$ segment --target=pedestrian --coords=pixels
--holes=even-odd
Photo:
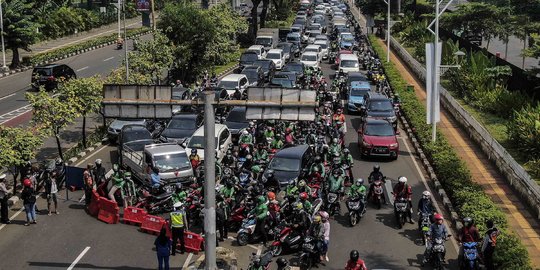
[[[8,215],[8,198],[9,193],[7,189],[5,184],[6,174],[1,174],[0,177],[0,222],[6,224],[10,224],[10,221]]]
[[[59,214],[59,212],[57,208],[58,204],[57,197],[58,190],[57,179],[57,173],[53,172],[51,176],[46,180],[45,187],[45,192],[47,196],[47,203],[48,215],[50,216],[52,212],[51,211],[51,202],[54,202],[54,212],[55,214]]]
[[[172,234],[172,240],[173,246],[171,255],[175,256],[176,252],[177,242],[179,238],[181,247],[180,249],[182,255],[185,251],[184,235],[184,231],[188,229],[188,225],[187,221],[186,214],[182,207],[182,202],[178,202],[174,204],[174,211],[170,213],[170,218]]]
[[[167,228],[163,227],[160,232],[159,236],[155,240],[154,244],[156,248],[157,256],[158,260],[159,270],[169,270],[169,260],[171,249],[171,240],[167,237],[166,233],[166,229]]]
[[[32,224],[36,224],[36,210],[35,212],[36,197],[34,193],[34,189],[31,184],[31,182],[28,178],[23,181],[23,189],[21,193],[21,198],[23,201],[24,208],[27,216],[27,222],[23,225],[28,226],[29,226],[31,222]]]
[[[322,219],[324,230],[324,237],[322,254],[323,254],[326,261],[329,262],[329,257],[328,259],[327,253],[329,245],[330,237],[330,228],[329,215],[327,212],[323,211],[319,212],[319,213]]]
[[[499,236],[500,232],[494,225],[494,223],[492,219],[486,221],[486,228],[488,228],[484,236],[484,239],[482,247],[482,252],[485,266],[487,270],[494,270],[495,268],[493,261],[493,254],[495,250],[498,234]]]
[[[85,205],[88,206],[91,202],[92,195],[92,191],[95,189],[94,182],[91,172],[92,172],[92,164],[88,164],[86,169],[83,173],[83,178],[85,186],[85,193],[82,199],[81,198],[81,202],[83,198],[85,201]]]

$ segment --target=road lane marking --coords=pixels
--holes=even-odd
[[[12,220],[18,216],[24,209],[24,207],[22,207],[9,219]],[[0,226],[0,230],[1,230],[8,224],[3,224]]]
[[[11,94],[0,98],[0,100],[2,100],[8,98],[15,95],[17,93],[13,93]]]
[[[262,247],[258,247],[257,250],[257,251],[256,255],[259,256],[261,255],[262,251]]]
[[[189,265],[193,256],[193,253],[189,253],[188,257],[187,258],[182,267],[182,269],[187,269],[187,268]]]
[[[76,164],[74,165],[77,167],[81,165],[93,156],[100,152],[101,151],[109,145],[103,145],[103,146],[94,151],[94,152],[86,157],[82,160]]]
[[[85,67],[78,69],[75,71],[80,72],[81,71],[89,68],[89,66],[85,66]]]
[[[75,266],[82,258],[88,251],[90,248],[88,245],[79,255],[67,269],[68,270],[72,270]]]
[[[108,58],[103,60],[104,62],[114,59],[114,57],[110,57]]]

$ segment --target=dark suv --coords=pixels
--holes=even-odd
[[[364,106],[362,106],[362,111],[364,122],[366,118],[380,119],[385,120],[391,123],[397,131],[397,119],[394,107],[391,100],[385,96],[378,94],[374,94],[372,95],[368,95],[366,102]]]
[[[263,183],[268,175],[268,170],[273,170],[275,179],[279,182],[281,187],[286,186],[296,181],[305,177],[313,161],[314,154],[312,148],[308,145],[299,145],[297,146],[285,148],[277,152],[271,160],[266,170],[263,174]]]
[[[64,64],[46,64],[48,65],[39,66],[34,68],[32,74],[31,82],[32,86],[36,91],[40,86],[44,86],[46,90],[51,90],[56,88],[59,81],[74,79],[77,77],[74,70],[68,66]]]

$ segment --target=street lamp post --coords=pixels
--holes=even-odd
[[[122,37],[121,36],[121,4],[122,6],[121,1],[123,0],[118,0],[117,5],[117,9],[118,25],[118,38]]]
[[[127,41],[127,35],[125,7],[125,0],[122,0],[122,6],[123,18],[124,38],[124,45],[123,43],[125,54],[125,66],[126,84],[129,83],[129,59]]]
[[[391,18],[391,6],[390,1],[392,0],[383,0],[387,5],[387,38],[386,36],[387,42],[387,62],[390,62],[390,56],[391,36],[391,27],[392,27],[394,23],[401,22],[400,20],[396,21],[392,21]],[[402,16],[403,16],[402,12],[397,15]]]
[[[4,32],[3,25],[3,16],[2,1],[0,0],[0,35],[2,51],[2,58],[3,60],[2,71],[7,71],[8,69],[6,65],[5,45],[4,42],[4,35],[3,30]]]

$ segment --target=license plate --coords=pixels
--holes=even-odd
[[[384,153],[388,151],[384,148],[377,148],[376,151],[378,153]]]

